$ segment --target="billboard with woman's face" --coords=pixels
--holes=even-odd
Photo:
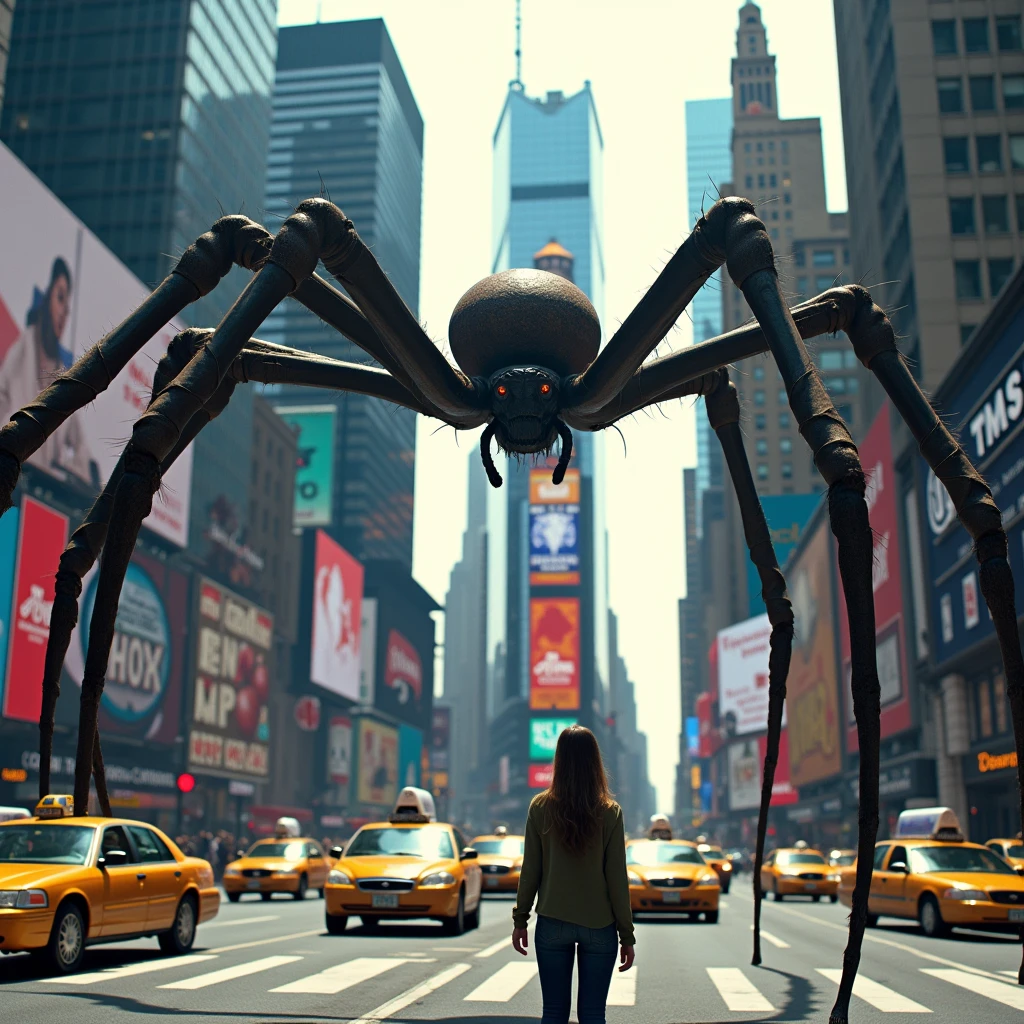
[[[314,574],[313,623],[311,646],[310,678],[312,682],[353,701],[359,701],[362,663],[361,654],[361,613],[364,573],[362,565],[323,531],[318,530],[316,536]]]

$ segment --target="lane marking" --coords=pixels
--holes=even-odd
[[[791,948],[790,944],[779,938],[770,932],[761,929],[760,934],[762,939],[766,940],[777,948],[783,949],[787,949]],[[750,931],[753,932],[754,926],[750,924]]]
[[[332,967],[320,972],[269,990],[275,993],[329,994],[333,995],[409,962],[407,959],[360,957]]]
[[[476,958],[488,958],[505,948],[511,948],[511,940],[507,937],[503,937],[502,939],[479,951],[474,954]]]
[[[995,981],[962,971],[947,969],[921,968],[921,972],[932,977],[949,982],[976,994],[981,995],[1015,1009],[1024,1011],[1024,988],[1001,981]]]
[[[999,971],[998,973],[1014,979],[1016,980],[1018,977],[1018,970],[1007,970],[1005,971]]]
[[[858,974],[853,984],[853,994],[882,1012],[891,1013],[932,1013],[932,1010],[882,984]],[[818,968],[817,972],[835,984],[839,984],[842,977],[842,969]]]
[[[197,990],[278,967],[300,961],[302,956],[287,956],[279,955],[246,962],[229,967],[184,979],[179,981],[159,986],[162,989],[187,990]]]
[[[509,1001],[531,981],[539,973],[536,962],[512,962],[504,965],[465,997],[464,1001],[504,1003]]]
[[[403,1010],[412,1003],[422,1000],[471,968],[470,964],[455,964],[435,976],[381,1005],[363,1017],[350,1022],[350,1024],[375,1024]]]
[[[607,1001],[608,1006],[634,1006],[636,1002],[637,976],[637,969],[635,964],[628,972],[620,972],[616,969],[613,973]]]
[[[215,948],[207,951],[209,954],[213,955],[270,944],[281,943],[296,939],[325,934],[325,928],[319,928],[295,933]]]
[[[747,978],[739,968],[715,968],[707,967],[706,971],[721,997],[730,1011],[745,1012],[774,1012],[774,1007]]]
[[[474,952],[479,947],[453,946],[442,946],[440,947],[432,947],[432,951],[437,952]]]
[[[720,909],[724,910],[728,910],[730,907],[729,901],[721,898],[720,897],[719,904]]]
[[[147,960],[93,972],[46,980],[51,984],[77,986],[86,986],[103,981],[135,976],[158,971],[205,962],[217,958],[211,954],[190,954],[185,956]]]
[[[241,918],[237,920],[222,921],[202,924],[198,926],[207,929],[212,928],[227,927],[260,923],[277,920],[279,919],[279,915],[263,915],[246,918]]]

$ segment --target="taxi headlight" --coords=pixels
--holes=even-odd
[[[456,881],[455,877],[450,873],[446,871],[442,871],[429,874],[421,878],[418,883],[419,887],[445,887],[454,885]]]
[[[783,879],[789,879],[791,880],[800,878],[800,874],[784,872],[779,876]]]
[[[952,888],[947,890],[943,894],[943,898],[958,901],[989,901],[989,897],[987,893],[978,889],[966,889]]]
[[[722,864],[722,869],[727,872],[732,871],[733,869],[732,864],[727,861]]]
[[[836,874],[829,874],[826,879],[831,882],[837,882],[841,881],[840,876],[837,872]]]
[[[0,908],[7,909],[43,909],[49,906],[48,896],[44,890],[38,889],[29,889],[27,890],[0,890]]]
[[[352,878],[346,873],[338,868],[334,868],[329,873],[327,879],[327,884],[342,885],[352,885]]]
[[[645,883],[643,879],[636,873],[629,871],[627,873],[628,884],[632,886],[643,886]]]
[[[716,884],[718,883],[718,878],[716,874],[711,873],[709,874],[704,874],[697,879],[697,884],[701,886]]]
[[[289,868],[285,869],[281,869],[274,871],[274,877],[290,877],[296,874],[297,869],[293,868]]]
[[[224,872],[225,876],[237,876],[241,873],[239,869],[234,867],[227,867]]]

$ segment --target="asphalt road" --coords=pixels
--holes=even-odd
[[[345,936],[329,937],[323,927],[323,903],[312,895],[300,904],[289,899],[223,904],[219,917],[200,928],[193,954],[176,960],[160,956],[155,940],[91,948],[81,973],[61,981],[35,973],[27,956],[0,957],[0,1022],[101,1024],[300,1024],[343,1021],[374,1024],[380,1021],[521,1024],[540,1019],[541,1001],[533,957],[524,960],[510,948],[510,901],[486,902],[480,928],[459,937],[444,937],[437,925],[389,924],[370,934],[352,918]],[[607,1018],[611,1024],[714,1024],[737,1021],[826,1022],[833,1001],[845,940],[845,910],[839,905],[796,900],[764,904],[764,966],[749,966],[751,906],[748,876],[741,876],[723,902],[719,924],[639,920],[635,969],[614,979]],[[1014,984],[1021,948],[1011,937],[956,932],[950,939],[926,940],[911,924],[884,923],[867,934],[861,968],[861,986],[851,1008],[851,1024],[898,1024],[929,1012],[931,1024],[999,1024],[1024,1018],[1024,989]]]

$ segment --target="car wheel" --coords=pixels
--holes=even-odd
[[[380,918],[373,916],[366,916],[364,915],[359,918],[364,929],[371,931],[376,930],[380,924]]]
[[[721,885],[721,893],[724,895],[728,895],[731,883],[731,880]]]
[[[477,907],[471,912],[465,912],[465,927],[467,931],[474,930],[480,927],[480,907],[478,902]]]
[[[777,886],[773,886],[772,892],[773,900],[776,902],[780,902],[784,900],[784,895],[778,891]]]
[[[866,928],[874,928],[878,926],[879,915],[875,914],[868,913],[866,917]]]
[[[819,903],[821,898],[820,894],[814,894],[812,897],[812,901],[815,903]]]
[[[320,899],[325,899],[325,889],[326,888],[322,887],[317,890]]]
[[[707,924],[717,924],[719,920],[719,911],[708,911],[704,913],[704,919]]]
[[[347,915],[334,915],[327,913],[325,916],[327,933],[331,935],[340,935],[344,933],[346,929],[348,921]]]
[[[260,894],[262,901],[269,901],[272,897],[273,894],[270,892],[261,892]]]
[[[46,966],[60,974],[69,974],[78,970],[84,956],[86,929],[84,917],[79,907],[72,903],[66,903],[57,910],[47,946],[41,952],[41,957]]]
[[[306,875],[302,874],[299,879],[297,889],[293,894],[294,900],[304,900],[308,889],[308,880]]]
[[[949,928],[943,920],[939,906],[934,896],[927,894],[922,899],[919,906],[919,924],[924,934],[930,938],[943,937],[949,933]]]
[[[446,934],[457,936],[463,934],[466,929],[466,923],[465,900],[464,891],[460,891],[456,914],[452,917],[444,919],[443,928]]]
[[[185,895],[180,901],[170,930],[159,935],[158,939],[161,950],[165,953],[175,955],[181,955],[187,953],[192,947],[195,938],[197,922],[197,914],[195,897],[191,895]]]
[[[228,892],[227,897],[230,902],[235,903],[239,902],[241,893],[235,892]]]
[[[829,898],[830,902],[834,904],[837,903],[838,899],[838,895],[836,894],[832,894]]]

